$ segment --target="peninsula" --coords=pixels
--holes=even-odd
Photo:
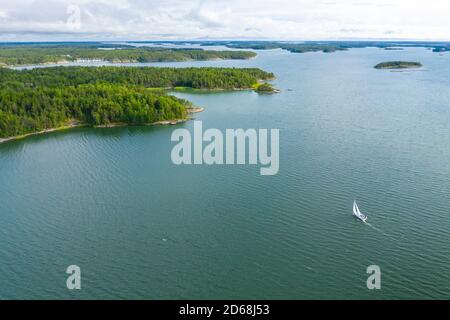
[[[190,114],[203,110],[194,106],[191,102],[169,95],[166,90],[178,87],[184,87],[205,90],[254,90],[261,82],[274,78],[274,74],[255,68],[164,68],[142,67],[55,67],[23,70],[0,69],[0,143],[32,134],[42,133],[84,125],[106,127],[122,125],[172,124],[188,119]]]
[[[66,64],[72,62],[98,62],[121,63],[175,62],[184,61],[198,61],[228,59],[249,59],[255,57],[256,53],[249,51],[225,50],[221,51],[213,50],[207,50],[192,48],[183,48],[179,49],[173,48],[149,47],[138,47],[127,45],[122,45],[95,43],[79,43],[63,44],[16,44],[0,45],[0,67],[3,66],[15,67],[27,65],[60,64]]]

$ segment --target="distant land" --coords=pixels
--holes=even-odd
[[[22,44],[0,44],[0,66],[15,66],[49,64],[61,64],[79,61],[83,62],[88,61],[104,61],[112,63],[136,63],[189,61],[194,60],[199,61],[225,59],[249,59],[255,57],[256,53],[249,51],[241,51],[231,50],[223,51],[196,49],[183,49],[152,47],[138,47],[129,45],[105,43],[76,43],[30,44],[26,43]]]
[[[418,68],[422,67],[422,64],[418,62],[398,61],[391,61],[389,62],[383,62],[378,64],[373,68],[380,69],[403,69]]]
[[[161,44],[198,44],[204,46],[215,46],[219,45],[237,49],[252,49],[256,50],[279,49],[283,49],[295,53],[318,52],[323,52],[328,53],[346,50],[353,48],[365,48],[369,47],[388,48],[396,48],[397,51],[399,47],[423,47],[431,49],[434,52],[441,52],[450,51],[450,42],[403,41],[305,41],[301,42],[287,41],[236,41],[233,40],[229,41],[130,41],[127,43],[151,43],[156,45]]]
[[[387,50],[401,50],[406,47],[424,47],[436,52],[443,52],[450,51],[450,42],[374,41],[316,41],[294,42],[270,41],[128,41],[124,43],[102,42],[58,42],[28,43],[0,43],[0,67],[9,67],[29,65],[56,64],[66,64],[70,62],[89,62],[134,63],[193,61],[200,61],[226,59],[248,59],[256,57],[256,53],[248,50],[258,50],[281,49],[294,53],[320,52],[329,53],[356,48],[378,47]],[[233,49],[243,49],[241,50],[205,50],[201,48],[168,48],[167,45],[186,45],[193,44],[205,47],[212,46],[223,46]],[[136,47],[137,44],[153,44],[155,47],[142,46]]]

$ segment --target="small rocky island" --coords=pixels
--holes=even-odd
[[[393,61],[389,62],[384,62],[380,63],[373,67],[376,69],[403,69],[418,68],[422,67],[422,64],[418,62],[398,61]]]
[[[254,86],[254,90],[258,93],[279,93],[280,91],[272,86],[270,83],[265,82],[263,83],[259,83]]]

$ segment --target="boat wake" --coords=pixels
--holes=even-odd
[[[387,234],[380,229],[374,226],[367,222],[364,223],[373,229],[383,234],[384,235],[388,236]]]
[[[394,242],[395,242],[395,245],[398,246],[397,241],[397,239],[396,239],[382,230],[374,226],[367,222],[364,223],[373,229],[380,233],[386,237],[390,239]]]
[[[356,201],[354,201],[353,208],[353,214],[360,220],[373,229],[379,232],[385,236],[395,240],[394,238],[390,236],[380,229],[367,222],[367,216],[361,213],[357,204],[356,205]]]

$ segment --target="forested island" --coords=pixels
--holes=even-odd
[[[328,53],[356,48],[366,48],[370,47],[385,48],[390,48],[395,47],[399,48],[404,47],[419,47],[428,48],[435,52],[441,52],[450,51],[450,42],[437,42],[393,41],[313,41],[297,42],[244,41],[230,41],[220,43],[228,48],[251,49],[273,49],[280,48],[294,53],[319,52]],[[212,45],[212,42],[207,42],[202,44],[206,46]]]
[[[294,53],[319,52],[329,53],[332,52],[345,50],[349,49],[341,44],[319,43],[289,43],[277,42],[257,43],[259,42],[251,43],[253,42],[243,43],[234,42],[225,45],[230,48],[243,49],[251,49],[260,50],[275,49],[280,48],[288,51]]]
[[[188,119],[189,111],[195,107],[188,101],[168,95],[166,89],[180,87],[213,90],[233,90],[254,89],[263,81],[272,79],[274,75],[259,69],[211,68],[164,68],[142,67],[57,67],[22,70],[0,69],[0,143],[10,138],[35,133],[48,131],[62,127],[71,127],[79,125],[106,126],[119,124],[134,125],[144,125],[163,122],[170,122]]]
[[[264,82],[263,83],[259,83],[254,86],[256,92],[261,93],[277,93],[281,91],[273,87],[270,83]]]
[[[206,60],[227,59],[249,59],[256,56],[255,52],[229,50],[221,51],[197,49],[172,49],[156,47],[136,47],[128,45],[103,44],[99,43],[79,43],[77,44],[14,44],[0,45],[0,66],[14,66],[48,64],[56,64],[80,61],[104,61],[112,63],[135,63],[158,62],[171,62],[195,60],[202,61]]]
[[[373,68],[380,69],[403,69],[418,68],[422,67],[422,64],[418,62],[398,61],[391,61],[389,62],[383,62],[378,64]]]
[[[56,86],[63,86],[100,83],[108,83],[130,85],[140,85],[149,88],[165,88],[186,87],[198,89],[219,90],[227,90],[250,89],[260,80],[269,80],[274,78],[274,74],[255,68],[217,68],[209,67],[197,68],[193,67],[187,68],[152,67],[118,67],[114,66],[86,67],[71,66],[65,67],[37,68],[29,70],[0,69],[0,84],[19,83],[29,87]]]

